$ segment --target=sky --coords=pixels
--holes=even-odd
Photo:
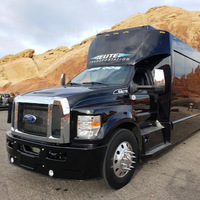
[[[156,6],[166,5],[180,7],[192,11],[200,11],[200,0],[158,0],[160,1],[152,0],[0,0],[0,58],[9,54],[15,54],[26,49],[34,49],[36,54],[42,53],[50,49],[53,49],[59,46],[66,46],[69,48],[87,38],[94,35],[103,30],[109,29],[114,25],[134,14],[139,13],[144,13],[149,9]]]

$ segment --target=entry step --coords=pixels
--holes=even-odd
[[[149,156],[154,154],[172,145],[171,144],[170,142],[165,142],[167,143],[162,143],[155,147],[149,150],[145,153],[145,156]]]
[[[142,136],[150,134],[150,133],[158,131],[163,129],[165,127],[161,126],[159,127],[155,126],[151,126],[151,127],[144,128],[140,130]]]

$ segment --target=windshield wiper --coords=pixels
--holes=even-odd
[[[94,84],[104,85],[108,85],[108,84],[100,82],[84,82],[81,84],[89,84],[96,85]]]
[[[72,85],[82,85],[80,83],[70,82],[66,83]]]

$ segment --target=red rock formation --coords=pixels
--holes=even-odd
[[[91,41],[93,37],[91,37],[74,46],[70,50],[66,47],[59,47],[39,55],[34,55],[34,50],[27,50],[18,54],[5,56],[0,59],[0,91],[19,91],[20,93],[40,88],[52,86],[60,84],[60,77],[61,73],[66,73],[67,80],[71,79],[74,76],[85,68],[88,49]],[[131,16],[125,20],[113,26],[111,30],[121,29],[146,25],[151,25],[159,29],[167,30],[193,47],[200,51],[200,12],[190,12],[176,7],[162,6],[149,9],[146,13],[139,13]],[[187,83],[191,81],[190,74],[187,79],[182,79],[183,84],[180,80],[176,80],[175,84],[186,86],[198,90],[200,72],[199,68],[195,70],[195,86]]]

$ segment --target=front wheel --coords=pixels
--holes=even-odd
[[[130,131],[126,129],[117,129],[114,134],[114,136],[110,139],[107,150],[105,156],[103,166],[103,177],[105,181],[111,188],[115,189],[119,189],[126,185],[131,179],[135,170],[138,158],[138,145],[135,137],[133,133]]]

